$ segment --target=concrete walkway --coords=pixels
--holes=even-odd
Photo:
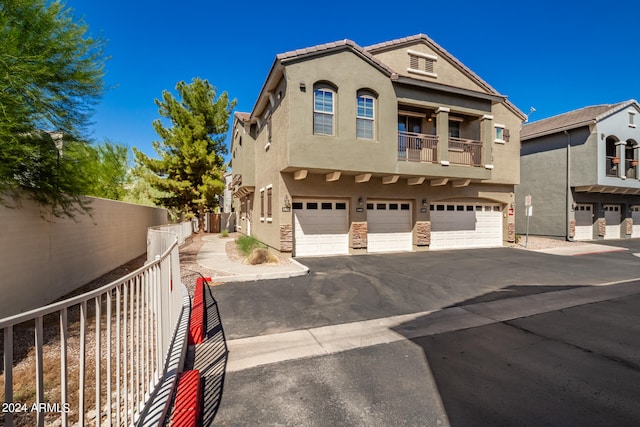
[[[555,247],[554,248],[536,249],[527,249],[536,252],[554,255],[569,256],[587,255],[601,253],[626,251],[626,248],[592,243],[579,244]]]
[[[226,252],[226,243],[235,240],[230,237],[226,238],[222,238],[217,235],[206,235],[202,238],[205,242],[197,255],[197,262],[204,267],[221,273],[214,277],[214,281],[221,282],[235,282],[294,277],[308,274],[309,269],[293,259],[286,259],[277,264],[250,265],[229,259]]]

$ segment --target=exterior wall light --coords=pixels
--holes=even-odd
[[[288,195],[285,195],[284,198],[284,207],[289,208],[291,207],[290,198],[289,200]]]

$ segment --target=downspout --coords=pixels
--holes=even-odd
[[[566,240],[570,242],[570,225],[571,217],[570,219],[571,199],[572,198],[571,191],[570,181],[571,177],[571,160],[570,153],[571,137],[569,132],[566,130],[563,132],[567,135],[566,160],[566,195],[565,193],[566,201],[565,207],[566,209]]]

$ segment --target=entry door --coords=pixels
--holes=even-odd
[[[577,204],[575,211],[575,219],[576,223],[575,230],[574,240],[593,240],[593,212],[591,204]]]
[[[605,228],[605,234],[604,239],[619,239],[621,236],[621,226],[620,228],[621,220],[620,205],[604,205],[606,227]]]

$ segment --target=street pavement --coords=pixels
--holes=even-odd
[[[214,414],[206,407],[208,424],[225,425],[483,426],[540,425],[640,425],[640,305],[640,242],[629,240],[610,243],[615,251],[576,256],[566,256],[507,248],[299,259],[310,270],[305,276],[225,284],[212,287],[229,349],[224,371],[219,373],[224,386]],[[207,342],[201,352],[206,355]]]

